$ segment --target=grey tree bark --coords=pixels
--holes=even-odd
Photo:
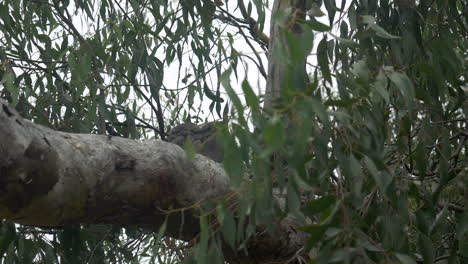
[[[229,192],[229,180],[221,165],[202,155],[196,155],[193,160],[187,160],[184,150],[173,144],[158,140],[138,141],[123,138],[99,135],[62,133],[35,124],[21,118],[14,109],[1,100],[0,120],[0,216],[27,225],[58,227],[74,223],[110,223],[114,224],[152,226],[156,223],[162,223],[167,215],[166,210],[187,208],[186,213],[197,203],[213,199],[221,198]],[[167,230],[182,239],[189,239],[198,231],[186,224],[182,231],[179,228],[180,217],[175,213],[171,222],[174,227]]]
[[[273,107],[275,99],[280,97],[284,85],[289,85],[284,81],[293,76],[286,76],[289,74],[297,75],[306,83],[307,79],[305,68],[307,58],[304,58],[299,65],[291,65],[289,59],[289,53],[287,40],[285,34],[290,33],[299,39],[302,32],[301,26],[300,26],[306,15],[306,4],[305,0],[275,0],[272,9],[272,16],[270,30],[268,62],[268,74],[265,97],[265,108]],[[299,71],[291,71],[291,66]]]

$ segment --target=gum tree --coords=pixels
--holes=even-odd
[[[468,121],[467,50],[467,4],[460,0],[323,0],[229,1],[88,0],[70,1],[40,0],[18,1],[0,1],[0,97],[0,218],[0,254],[2,263],[223,263],[326,263],[330,262],[381,263],[464,263],[468,257],[466,198]],[[183,135],[192,135],[180,147],[170,142],[177,124],[185,122],[195,128]],[[204,122],[223,119],[210,124],[218,133],[198,138],[193,131],[204,131]],[[222,156],[208,157],[195,153],[213,146],[222,147]]]

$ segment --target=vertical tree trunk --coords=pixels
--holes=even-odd
[[[305,0],[275,0],[273,5],[270,29],[270,37],[268,63],[268,75],[265,97],[265,108],[273,106],[275,98],[279,97],[281,93],[282,87],[290,73],[299,76],[292,79],[306,79],[305,65],[307,57],[302,58],[300,65],[291,65],[289,47],[286,37],[287,34],[292,34],[297,40],[301,39],[302,30],[300,24],[304,21],[306,12],[305,4]],[[299,71],[290,69],[300,69]]]

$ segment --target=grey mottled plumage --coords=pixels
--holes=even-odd
[[[168,139],[169,142],[179,145],[183,148],[186,141],[190,136],[191,140],[196,152],[199,154],[206,156],[218,162],[222,162],[223,158],[223,153],[221,144],[218,141],[216,131],[216,126],[220,124],[219,122],[212,122],[198,125],[191,123],[184,123],[176,126],[169,132]]]

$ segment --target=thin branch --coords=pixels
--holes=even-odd
[[[268,37],[262,31],[261,33],[258,26],[258,22],[249,15],[245,6],[243,0],[238,0],[238,5],[241,12],[243,16],[248,22],[250,27],[250,31],[252,35],[260,44],[264,46],[268,49],[269,41],[270,41]]]
[[[239,29],[239,32],[243,35],[246,42],[252,50],[254,53],[258,61],[258,64],[257,62],[253,60],[254,62],[257,66],[260,72],[265,79],[267,78],[267,75],[265,71],[264,66],[262,62],[262,60],[257,52],[251,43],[248,38],[244,33],[242,29]]]

